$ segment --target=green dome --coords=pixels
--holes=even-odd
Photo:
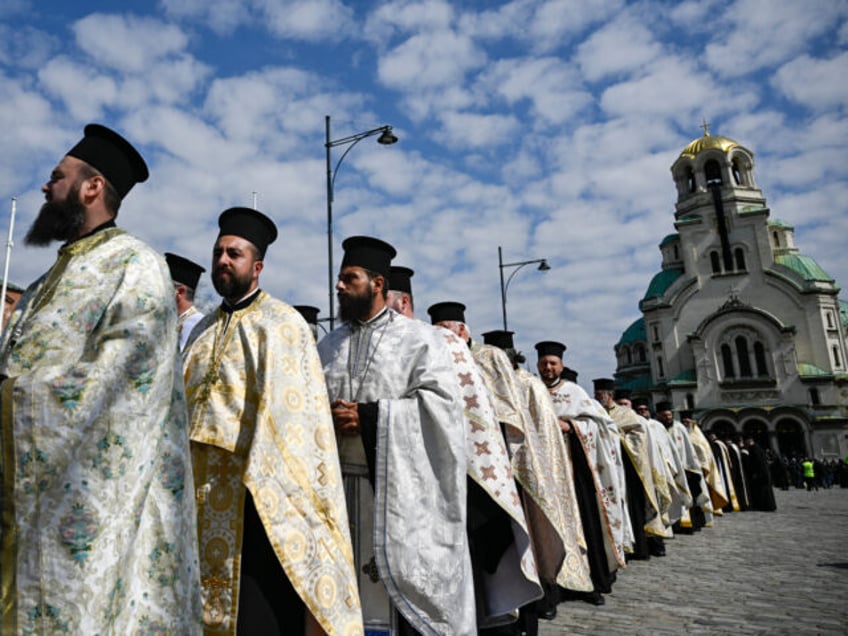
[[[670,268],[660,272],[653,277],[645,294],[643,301],[662,296],[667,290],[683,273],[683,268]]]
[[[679,235],[678,233],[674,233],[668,235],[661,240],[660,247],[661,247],[676,240],[679,240]]]
[[[646,342],[647,338],[645,324],[643,318],[639,318],[630,325],[623,333],[618,343],[620,345],[625,344],[630,345],[637,342]]]
[[[823,270],[813,258],[795,253],[781,254],[775,256],[775,262],[797,273],[806,281],[834,282],[834,279]]]

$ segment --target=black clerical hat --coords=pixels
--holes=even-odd
[[[384,241],[373,237],[363,236],[353,236],[344,240],[342,244],[345,253],[341,265],[342,269],[349,266],[357,266],[381,275],[386,279],[390,279],[390,261],[397,255],[394,247]]]
[[[99,124],[90,124],[84,127],[84,137],[72,148],[66,154],[81,160],[93,167],[103,175],[113,187],[122,200],[135,183],[143,182],[150,176],[145,161],[134,147],[119,134]]]
[[[514,331],[494,330],[482,334],[485,344],[492,345],[502,349],[514,349],[513,338]]]
[[[411,279],[414,274],[413,270],[409,268],[401,266],[390,266],[389,283],[389,290],[407,293],[412,296]]]
[[[633,392],[629,389],[620,388],[618,389],[614,389],[613,398],[615,400],[625,399],[629,399]]]
[[[464,311],[466,306],[458,302],[447,301],[434,304],[429,307],[427,311],[431,318],[431,323],[434,324],[445,321],[449,321],[465,323]]]
[[[173,281],[187,286],[196,290],[201,274],[206,271],[202,266],[186,258],[166,251],[165,256],[170,272]]]
[[[554,341],[543,341],[535,344],[535,348],[538,353],[538,357],[541,358],[544,356],[551,355],[562,358],[563,354],[566,349],[566,345],[562,343]]]
[[[659,401],[655,406],[656,413],[657,412],[668,410],[673,410],[673,407],[670,401]]]
[[[679,415],[681,419],[694,419],[694,410],[684,409],[679,412]]]
[[[564,366],[560,374],[560,377],[565,380],[577,383],[578,374],[577,371],[566,366]]]
[[[219,218],[219,236],[226,235],[232,235],[241,237],[251,242],[259,250],[260,259],[264,258],[268,246],[276,240],[278,234],[276,226],[272,220],[260,212],[251,208],[239,207],[233,207],[222,212]]]
[[[605,378],[598,378],[593,380],[594,390],[603,391],[613,391],[615,388],[615,383],[613,379]]]
[[[296,305],[292,307],[298,311],[307,323],[313,325],[317,325],[318,319],[319,308],[312,306],[300,305]]]

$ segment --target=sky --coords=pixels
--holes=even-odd
[[[332,260],[337,269],[344,237],[374,235],[397,247],[396,264],[412,268],[417,317],[427,319],[426,307],[447,300],[463,302],[473,336],[503,327],[498,247],[506,264],[546,258],[551,270],[506,266],[508,322],[518,348],[535,364],[534,342],[557,339],[568,346],[564,359],[584,386],[615,371],[614,344],[639,315],[638,304],[661,262],[658,243],[672,232],[676,195],[669,168],[706,120],[711,133],[732,138],[755,153],[755,178],[774,217],[794,225],[796,245],[843,285],[848,284],[848,160],[848,0],[544,1],[188,0],[101,1],[5,0],[0,5],[0,128],[5,134],[0,159],[0,233],[7,236],[13,197],[17,205],[8,279],[24,287],[50,267],[59,247],[27,248],[22,239],[44,199],[39,187],[90,121],[113,127],[133,142],[147,160],[152,177],[134,188],[122,205],[117,223],[159,250],[179,253],[209,267],[219,213],[230,206],[254,206],[276,220],[281,237],[268,251],[260,286],[288,303],[317,306],[326,317],[329,293],[325,117],[331,117],[331,140],[391,124],[399,143],[381,147],[375,137],[332,149],[335,171]],[[200,304],[210,307],[218,302],[207,273],[199,288]]]

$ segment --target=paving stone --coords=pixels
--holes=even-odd
[[[714,527],[666,541],[667,556],[632,562],[619,573],[611,595],[606,595],[606,605],[598,607],[577,601],[559,604],[556,619],[540,622],[539,636],[564,635],[633,635],[700,634],[767,635],[848,635],[848,489],[835,488],[810,492],[801,489],[775,490],[778,510],[772,513],[754,512],[731,513],[715,519]]]

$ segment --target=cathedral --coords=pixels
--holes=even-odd
[[[693,409],[702,430],[751,436],[765,448],[784,455],[807,455],[829,459],[848,455],[848,342],[848,304],[838,298],[839,286],[811,257],[801,253],[794,243],[793,226],[771,216],[764,196],[754,180],[754,153],[730,138],[710,134],[705,124],[705,134],[685,147],[670,169],[677,193],[673,233],[660,240],[661,271],[652,278],[638,306],[642,316],[627,328],[616,346],[616,385],[654,402],[670,400],[676,409]]]

